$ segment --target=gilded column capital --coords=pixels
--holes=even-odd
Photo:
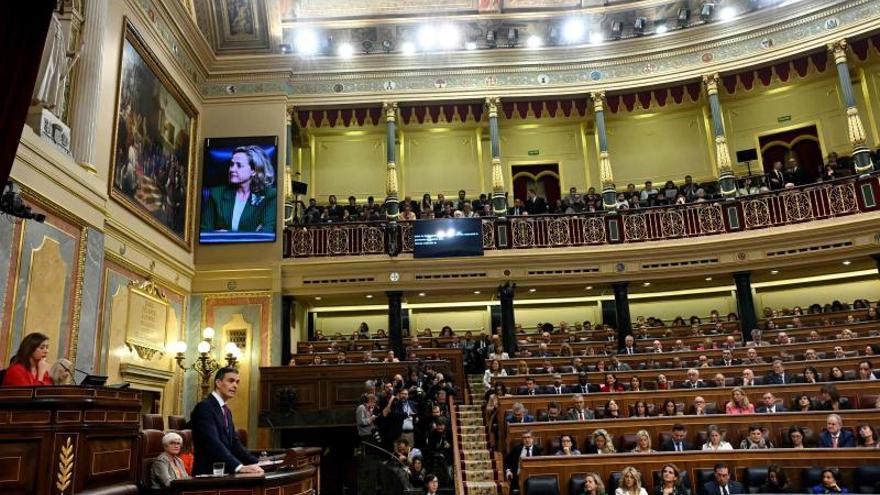
[[[590,92],[590,96],[593,101],[594,107],[594,112],[604,112],[604,104],[606,99],[604,90],[599,90],[591,93]]]
[[[720,76],[716,71],[716,73],[704,75],[702,77],[703,84],[706,89],[707,95],[714,95],[718,93],[718,85],[720,81]]]
[[[827,49],[832,55],[837,65],[844,64],[847,62],[847,41],[844,39],[840,39],[833,42],[827,44]]]
[[[501,103],[500,97],[496,96],[490,96],[485,99],[485,104],[487,108],[489,118],[498,118],[498,108]]]
[[[387,102],[383,102],[383,110],[385,117],[387,123],[392,123],[396,121],[396,116],[398,108],[397,102]]]
[[[286,110],[286,122],[289,126],[293,121],[293,116],[296,112],[296,108],[292,106],[288,106]]]

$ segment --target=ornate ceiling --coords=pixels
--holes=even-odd
[[[658,28],[673,30],[718,21],[723,10],[733,11],[737,15],[791,3],[798,0],[686,0],[671,1],[649,0],[396,0],[193,0],[198,24],[217,55],[250,53],[259,54],[302,52],[300,34],[306,31],[317,39],[317,55],[335,55],[339,46],[347,43],[354,47],[357,54],[400,52],[407,42],[419,42],[421,28],[427,24],[455,25],[456,39],[442,47],[446,52],[470,49],[488,49],[496,47],[524,47],[533,35],[543,45],[588,44],[594,32],[605,40],[655,34]],[[575,41],[565,39],[565,22],[574,17],[583,22],[586,35]],[[711,16],[704,18],[699,15],[706,4],[712,5]],[[686,19],[678,18],[683,11],[689,13]],[[635,27],[640,20],[643,24],[640,31]]]

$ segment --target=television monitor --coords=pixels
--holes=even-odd
[[[452,218],[449,219],[421,220],[414,222],[414,258],[423,258],[452,257],[465,256],[483,256],[482,222],[480,218]]]
[[[757,150],[754,148],[750,149],[742,150],[736,152],[737,162],[741,163],[745,162],[756,161],[758,157],[757,154]]]
[[[201,197],[201,210],[199,242],[203,244],[230,243],[275,242],[276,238],[278,183],[277,157],[278,153],[277,136],[261,137],[207,138],[205,142]]]

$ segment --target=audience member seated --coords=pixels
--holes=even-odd
[[[736,415],[749,414],[754,414],[755,410],[754,405],[750,403],[748,398],[744,391],[741,387],[735,387],[731,393],[732,399],[726,405],[726,414]]]
[[[35,332],[29,334],[24,337],[16,353],[12,358],[9,366],[5,371],[2,386],[7,387],[13,387],[17,386],[26,387],[54,385],[49,373],[50,369],[47,359],[49,344],[49,338],[44,334]]]
[[[592,411],[585,407],[585,398],[580,394],[576,394],[572,399],[572,406],[569,410],[567,420],[585,421],[594,419],[594,415]]]
[[[660,450],[664,452],[681,452],[695,450],[694,444],[687,439],[687,430],[685,426],[679,423],[673,425],[673,429],[671,438],[663,443]]]
[[[619,383],[615,374],[613,373],[605,373],[605,382],[600,387],[600,392],[622,392],[625,390],[623,385]]]
[[[637,469],[631,466],[626,466],[621,473],[620,484],[615,491],[615,495],[647,495],[646,490],[642,487],[641,474]]]
[[[605,486],[600,475],[593,472],[585,473],[584,480],[584,484],[580,491],[570,495],[608,495],[605,490]]]
[[[767,391],[762,395],[763,405],[759,406],[756,410],[757,413],[768,414],[786,412],[788,412],[787,408],[781,403],[778,403],[774,395],[771,391]]]
[[[853,433],[847,429],[842,429],[842,420],[840,416],[836,414],[830,414],[826,419],[826,429],[819,434],[818,448],[839,448],[856,447],[856,442]]]
[[[727,465],[720,463],[715,465],[713,471],[714,475],[714,479],[703,484],[703,491],[705,495],[740,495],[745,493],[745,489],[740,482],[730,479],[730,471]]]
[[[723,439],[722,433],[717,425],[709,425],[707,433],[707,441],[703,444],[702,449],[704,451],[725,451],[734,450],[731,444]]]
[[[849,402],[842,399],[836,386],[831,383],[826,383],[820,386],[819,402],[814,409],[819,410],[841,410],[850,409]]]
[[[505,420],[507,424],[522,423],[531,423],[535,421],[533,416],[529,415],[525,407],[522,403],[516,402],[512,407],[511,413],[506,416]]]
[[[749,426],[748,431],[748,436],[741,441],[739,448],[744,450],[761,449],[769,449],[774,447],[771,441],[767,439],[764,435],[763,427],[760,425],[754,424]]]
[[[700,388],[705,388],[709,386],[700,378],[698,369],[692,368],[686,372],[687,379],[679,384],[677,388],[685,389],[689,388],[693,389]],[[704,358],[707,356],[701,356]]]
[[[552,401],[548,403],[546,411],[539,413],[537,421],[540,422],[551,422],[567,420],[568,418],[562,416],[561,411],[561,407],[556,401]]]
[[[592,443],[587,445],[584,452],[586,454],[612,454],[616,452],[613,442],[608,432],[604,429],[596,429],[592,435]]]
[[[527,457],[538,456],[542,455],[542,448],[534,443],[534,438],[531,431],[523,431],[522,438],[522,442],[514,446],[505,457],[504,461],[505,477],[510,483],[510,486],[515,487],[519,486],[518,481],[518,474],[520,466],[520,458]]]
[[[507,373],[505,369],[501,367],[500,361],[493,359],[487,368],[484,373],[483,380],[483,384],[487,389],[492,387],[492,382],[493,378],[500,376],[507,376]]]
[[[805,447],[805,441],[806,435],[805,430],[801,427],[797,425],[793,425],[788,428],[787,436],[789,444],[789,448],[801,449]]]
[[[679,470],[675,464],[669,463],[661,467],[660,476],[660,482],[655,487],[654,495],[690,495],[690,489],[683,484],[680,478],[680,474]]]
[[[151,468],[151,485],[153,489],[164,489],[168,488],[173,480],[184,479],[189,479],[190,477],[180,456],[183,440],[179,434],[174,432],[169,432],[164,435],[162,439],[163,452],[152,461]]]
[[[868,424],[860,424],[856,431],[857,433],[856,437],[858,447],[875,448],[880,447],[880,442],[878,439],[877,432],[874,427]]]
[[[61,358],[53,364],[49,372],[49,375],[54,385],[75,385],[74,375],[73,371],[74,367],[73,363],[67,359]]]
[[[787,475],[782,467],[776,464],[772,464],[768,466],[767,473],[767,478],[765,483],[758,488],[758,493],[765,494],[785,494],[791,492],[791,487],[788,481]]]
[[[654,453],[655,451],[652,447],[652,441],[649,433],[645,430],[640,430],[636,432],[636,446],[630,451],[634,453],[645,454]]]
[[[681,415],[677,408],[675,402],[670,399],[665,399],[660,412],[660,416],[674,416]]]
[[[565,455],[563,456],[579,455],[581,454],[574,443],[572,435],[566,434],[561,435],[559,440],[560,448],[556,453],[556,455]]]
[[[816,494],[841,494],[850,493],[848,489],[839,485],[840,475],[837,469],[833,468],[824,468],[821,473],[821,483],[812,487],[811,493]]]

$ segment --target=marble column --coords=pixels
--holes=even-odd
[[[703,75],[703,81],[709,101],[715,145],[715,150],[718,173],[719,191],[724,198],[732,198],[736,193],[736,183],[732,168],[731,160],[725,134],[722,111],[718,94],[718,85],[720,81],[719,73],[709,75]]]
[[[852,83],[850,75],[846,52],[847,46],[846,40],[838,40],[828,45],[828,49],[831,53],[837,68],[840,88],[846,110],[848,137],[853,148],[852,157],[854,169],[857,174],[865,174],[874,171],[874,166],[870,152],[866,144],[866,133],[861,120],[852,88]]]
[[[398,107],[397,102],[383,102],[383,109],[386,121],[387,143],[386,196],[385,203],[386,218],[391,221],[396,221],[399,217],[400,208],[398,196],[399,192],[396,163],[397,159],[396,136],[396,118]]]
[[[71,141],[71,150],[74,160],[86,170],[96,173],[96,128],[100,107],[100,86],[103,55],[103,36],[105,31],[108,6],[107,0],[84,0],[84,24],[82,30],[83,45],[76,72],[72,98]]]
[[[388,298],[388,320],[389,330],[388,334],[389,340],[389,348],[394,351],[396,357],[403,362],[407,357],[406,350],[404,343],[402,329],[402,291],[388,291],[386,294]]]
[[[757,321],[752,291],[750,272],[739,272],[733,274],[736,288],[736,297],[738,313],[744,342],[752,341],[752,330],[757,328]]]
[[[625,344],[625,337],[632,334],[632,324],[628,296],[628,282],[619,282],[612,284],[614,295],[617,331],[617,340],[618,348],[623,348]]]
[[[602,186],[602,195],[604,208],[608,211],[613,211],[616,209],[617,199],[616,187],[614,181],[607,141],[607,135],[604,114],[605,92],[602,90],[591,93],[591,97],[593,101],[594,117],[599,144],[599,167],[600,179]]]
[[[504,350],[512,357],[517,348],[517,344],[515,332],[515,325],[514,300],[516,283],[507,282],[497,287],[497,294],[500,304],[501,314],[502,339]]]
[[[298,221],[295,218],[296,207],[294,201],[294,196],[292,191],[293,167],[294,154],[293,141],[293,119],[294,107],[288,107],[286,113],[286,119],[285,170],[282,178],[284,195],[283,203],[284,207],[284,213],[283,217],[285,225],[291,225]]]
[[[507,199],[504,190],[504,181],[500,156],[500,135],[498,117],[498,107],[500,104],[500,98],[496,96],[486,98],[486,103],[488,118],[491,154],[492,203],[492,207],[494,215],[500,217],[505,217],[507,213]]]

